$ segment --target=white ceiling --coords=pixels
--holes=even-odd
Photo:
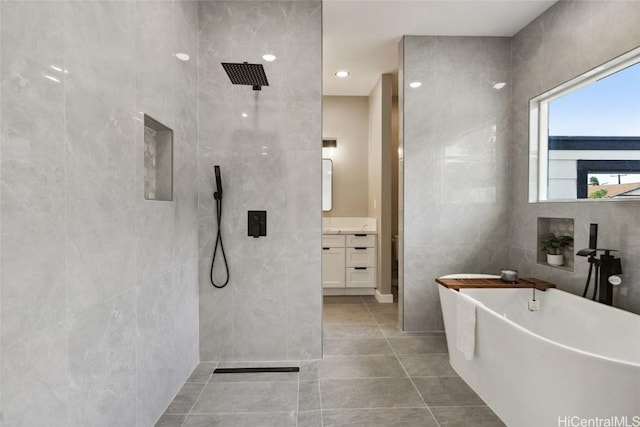
[[[494,1],[472,0],[323,0],[323,95],[368,96],[381,74],[390,73],[397,75],[398,63],[398,43],[403,35],[482,36],[512,36],[556,2],[545,0],[508,0]],[[337,79],[334,74],[338,69],[347,69],[351,75],[345,79]]]

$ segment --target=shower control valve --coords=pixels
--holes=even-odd
[[[267,235],[267,211],[248,211],[248,236],[256,238]]]

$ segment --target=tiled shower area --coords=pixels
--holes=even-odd
[[[320,198],[321,136],[321,1],[256,1],[4,1],[0,1],[0,309],[0,424],[4,426],[153,426],[200,361],[301,360],[321,358]],[[220,165],[224,186],[223,235],[231,272],[231,285],[219,291],[208,284],[208,273],[216,228],[213,197],[213,165]],[[231,84],[220,62],[261,62],[267,48],[276,53],[279,59],[265,69],[271,85],[258,92]],[[268,210],[268,236],[257,240],[246,236],[246,210]]]
[[[349,426],[384,427],[394,426],[413,427],[439,427],[449,426],[500,427],[504,425],[483,402],[450,367],[444,333],[404,333],[397,328],[397,304],[379,304],[373,296],[356,297],[324,297],[324,358],[316,361],[257,363],[201,363],[187,381],[158,423],[156,427],[207,426],[324,427]],[[248,367],[253,366],[299,366],[300,373],[218,374],[211,374],[216,367]]]
[[[640,44],[640,1],[560,1],[512,38],[407,36],[400,44],[400,76],[424,78],[421,92],[399,94],[402,133],[405,207],[401,209],[400,307],[367,297],[322,297],[321,271],[322,46],[322,1],[54,0],[0,0],[0,427],[298,426],[353,426],[488,427],[504,425],[450,367],[434,277],[453,272],[494,272],[508,265],[578,294],[588,265],[578,263],[572,272],[537,264],[536,218],[574,218],[575,247],[584,247],[589,222],[600,222],[604,245],[621,249],[626,283],[638,283],[640,252],[638,202],[602,204],[527,203],[528,100],[547,89]],[[231,84],[220,63],[263,63],[270,84],[259,90]],[[210,285],[211,254],[220,228],[231,274],[229,285],[219,290]],[[296,373],[211,374],[215,367],[295,366]],[[247,234],[247,211],[267,211],[267,235],[256,239]],[[621,307],[638,313],[640,287],[623,286],[618,295]],[[216,225],[214,166],[219,164],[224,188],[222,225]],[[491,73],[507,84],[503,92],[485,88]],[[278,56],[274,63],[261,60],[265,52]],[[397,328],[399,308],[405,331]]]

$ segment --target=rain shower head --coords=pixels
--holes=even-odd
[[[262,64],[250,64],[245,62],[243,63],[222,63],[222,65],[233,84],[247,85],[251,85],[254,90],[261,90],[261,86],[268,86],[269,84]]]

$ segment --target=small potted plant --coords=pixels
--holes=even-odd
[[[556,235],[553,233],[548,233],[540,236],[540,244],[542,248],[547,254],[547,264],[554,266],[562,266],[564,262],[563,257],[563,249],[566,247],[572,246],[573,242],[573,237],[568,235]]]

